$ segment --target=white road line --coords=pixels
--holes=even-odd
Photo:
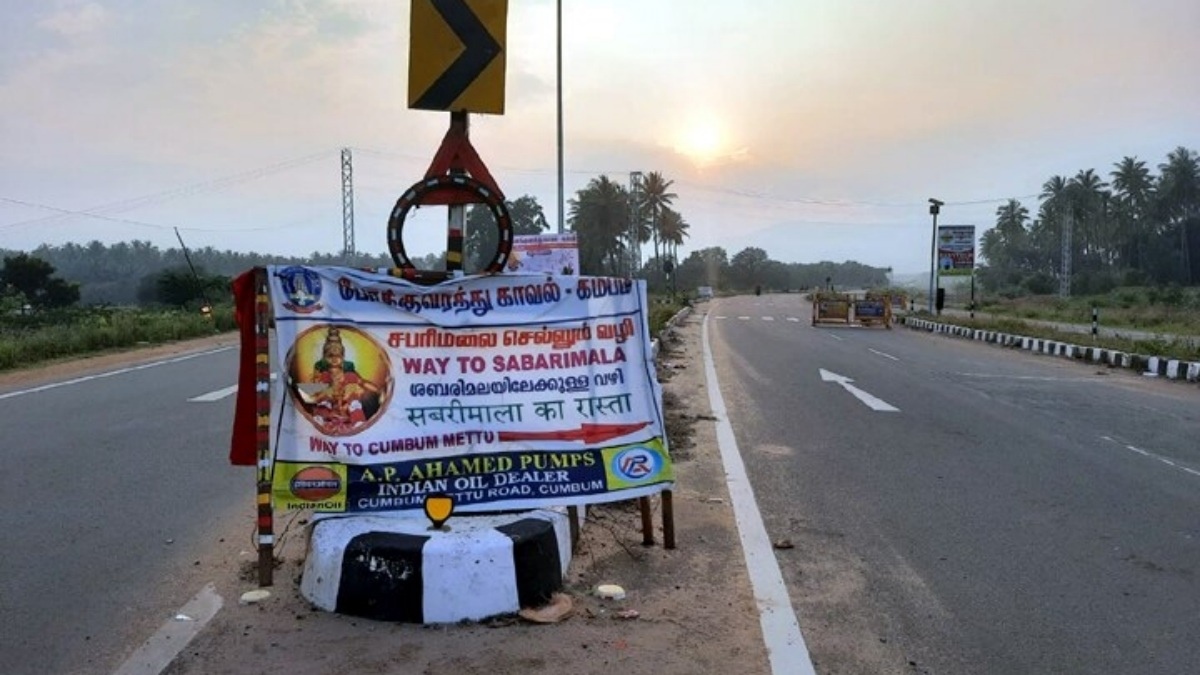
[[[822,381],[837,383],[859,400],[873,410],[879,412],[899,412],[899,409],[876,397],[854,386],[852,379],[823,369],[819,370]]]
[[[1124,444],[1108,436],[1101,436],[1100,439],[1110,442],[1123,445],[1125,449],[1138,454],[1158,461],[1166,465],[1192,475],[1200,477],[1200,471],[1182,465],[1170,459],[1129,444]]]
[[[202,395],[187,399],[190,402],[214,402],[222,399],[234,394],[238,391],[238,385],[235,385],[203,394]]]
[[[90,381],[175,363],[219,353],[237,348],[235,345],[212,350],[190,354],[170,359],[137,365],[132,367],[124,368],[43,385],[27,389],[8,392],[0,395],[0,400],[40,392]]]
[[[870,348],[868,348],[868,352],[869,351],[875,354],[886,358],[895,361],[900,361],[900,359],[889,354]]]
[[[737,318],[744,321],[747,320],[751,319],[750,318],[749,316],[738,316]]]
[[[799,322],[800,320],[799,318],[793,317],[787,317],[787,321],[792,322]]]
[[[960,372],[955,374],[959,376],[966,377],[990,379],[1005,379],[1031,381],[1060,382],[1095,382],[1097,378],[1073,377],[1039,376],[1024,376],[999,374],[977,373]]]
[[[223,607],[223,599],[216,592],[214,586],[210,583],[180,609],[174,618],[169,619],[116,670],[112,675],[156,675],[166,669],[174,659]]]
[[[775,320],[773,316],[764,316],[763,315],[762,320],[767,321],[773,321]]]
[[[235,394],[238,390],[238,384],[203,394],[192,398],[186,399],[190,402],[214,402]],[[270,373],[270,380],[273,382],[277,380],[277,373]]]
[[[722,320],[726,319],[727,317],[723,315],[719,315],[714,317],[715,319]]]
[[[716,426],[717,439],[726,474],[726,480],[755,599],[760,615],[760,623],[772,672],[776,675],[815,675],[815,671],[784,581],[750,484],[721,393],[709,340],[707,319],[703,324],[702,337],[706,378],[712,412],[717,419]]]
[[[828,336],[838,341],[844,341],[844,338],[841,337],[832,333],[827,333]]]

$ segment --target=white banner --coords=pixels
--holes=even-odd
[[[574,275],[579,273],[579,259],[576,233],[572,233],[529,235],[516,235],[513,239],[513,244],[506,267],[507,272],[526,274],[541,273],[553,275]]]
[[[650,350],[644,282],[625,279],[536,275],[479,276],[425,287],[385,275],[346,268],[316,267],[268,267],[276,326],[279,380],[284,386],[275,449],[275,499],[287,509],[308,508],[323,512],[372,512],[419,508],[428,494],[446,493],[464,510],[489,510],[624,499],[663,489],[674,479],[663,426],[661,395]]]

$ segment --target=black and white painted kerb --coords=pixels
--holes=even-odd
[[[552,508],[503,514],[454,516],[445,530],[431,530],[426,520],[410,516],[352,516],[322,519],[313,524],[300,587],[302,595],[319,609],[379,620],[432,624],[479,620],[543,604],[562,587],[571,559],[570,524],[566,513]],[[671,318],[661,334],[666,335],[691,312],[686,307]],[[657,358],[661,341],[652,341],[652,357]],[[578,509],[582,526],[584,509]]]
[[[431,530],[427,520],[409,517],[358,516],[320,520],[314,524],[301,582],[301,594],[319,609],[379,620],[430,624],[482,619],[544,604],[553,593],[561,589],[572,554],[567,514],[544,509],[496,515],[458,515],[448,522],[447,531]]]
[[[1044,339],[976,329],[931,321],[914,317],[906,317],[901,319],[908,328],[950,335],[1077,360],[1135,370],[1150,376],[1193,382],[1200,381],[1200,362],[1192,362],[1128,353],[1091,346],[1084,346]]]

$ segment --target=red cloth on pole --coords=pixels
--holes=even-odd
[[[235,319],[239,329],[240,349],[238,387],[229,459],[232,465],[251,466],[257,464],[256,357],[256,327],[255,323],[256,305],[255,271],[250,270],[236,277],[231,284],[235,299]]]

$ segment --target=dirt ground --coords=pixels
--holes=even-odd
[[[298,592],[307,529],[299,522],[281,523],[280,560],[270,598],[258,605],[238,605],[240,594],[257,587],[248,534],[253,529],[252,514],[215,544],[205,564],[226,606],[165,672],[171,675],[214,675],[226,673],[416,673],[442,675],[561,673],[651,675],[714,673],[766,674],[769,669],[719,457],[705,385],[700,338],[700,317],[689,317],[664,341],[659,360],[677,480],[674,495],[677,549],[668,551],[662,547],[660,500],[654,499],[657,545],[642,547],[640,517],[634,501],[591,508],[564,589],[574,603],[573,615],[557,624],[530,624],[515,616],[500,617],[484,623],[426,626],[378,622],[314,610]],[[621,584],[628,593],[624,601],[601,600],[592,591],[601,583]],[[619,618],[618,611],[636,609],[637,618]]]

